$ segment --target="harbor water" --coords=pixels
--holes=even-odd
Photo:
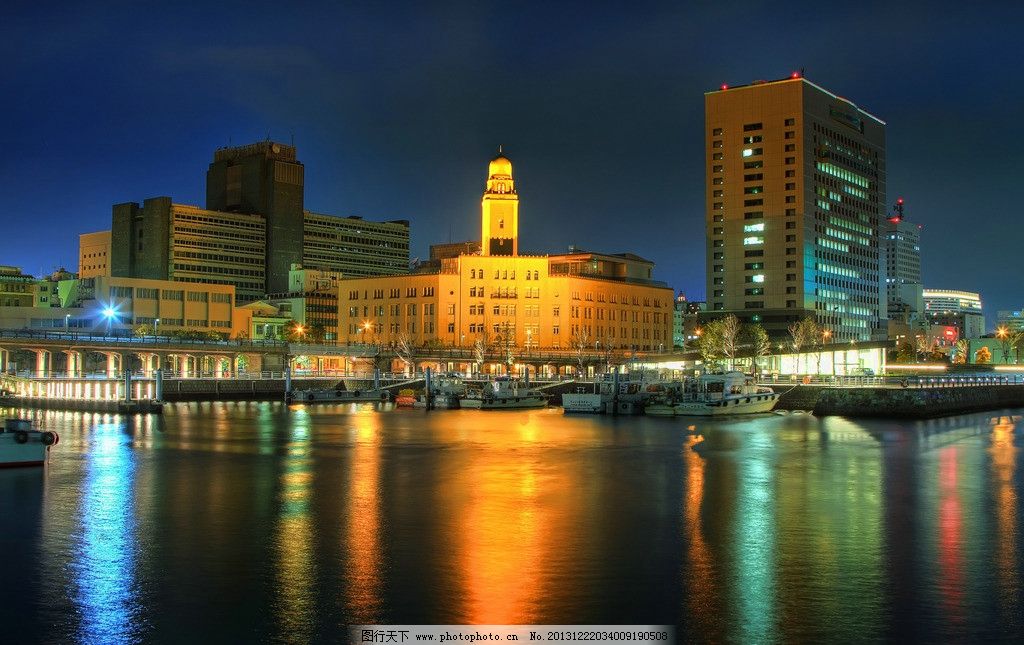
[[[497,412],[396,409],[384,403],[284,407],[281,403],[172,403],[162,416],[124,417],[102,413],[0,410],[6,416],[24,416],[61,437],[46,468],[0,470],[0,623],[7,643],[343,642],[348,624],[676,624],[681,639],[717,642],[1019,640],[1024,633],[1023,411],[1006,410],[917,422],[860,421],[795,414],[724,419],[564,416],[560,409]]]

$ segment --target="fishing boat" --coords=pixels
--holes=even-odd
[[[46,463],[51,447],[59,443],[59,437],[56,432],[33,430],[29,420],[21,419],[7,419],[0,431],[0,468],[7,467],[40,466]]]
[[[758,386],[752,377],[736,371],[717,374],[709,373],[701,375],[688,390],[684,390],[680,400],[672,403],[673,416],[709,416],[751,414],[770,412],[774,407],[780,395],[768,387]],[[666,416],[665,411],[659,408],[656,412]]]
[[[486,383],[481,390],[468,392],[460,398],[459,405],[463,408],[487,410],[508,409],[543,408],[547,406],[547,395],[537,390],[531,389],[525,384],[502,377]]]
[[[467,395],[467,389],[461,377],[456,374],[444,374],[436,377],[431,382],[429,396],[425,392],[416,396],[413,407],[439,409],[458,409],[462,398]]]
[[[620,380],[618,373],[614,372],[595,382],[592,387],[584,386],[577,387],[576,391],[561,394],[564,413],[587,413],[633,415],[642,414],[650,402],[664,397],[678,387],[678,383],[652,380],[645,374],[641,372],[627,374]]]

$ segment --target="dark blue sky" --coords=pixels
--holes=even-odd
[[[513,160],[521,202],[521,250],[558,251],[570,244],[611,252],[632,251],[657,261],[657,275],[693,297],[704,297],[703,91],[805,69],[807,77],[887,121],[889,200],[905,196],[908,219],[924,224],[923,265],[926,286],[981,291],[988,313],[1024,305],[1019,270],[1018,139],[1024,119],[1024,66],[1020,64],[1023,10],[1011,3],[892,6],[888,3],[842,2],[806,4],[709,2],[613,3],[332,3],[292,8],[279,1],[160,7],[152,2],[78,3],[59,9],[40,2],[7,7],[0,27],[4,99],[0,105],[4,154],[0,159],[0,263],[20,265],[34,274],[61,265],[75,269],[78,233],[109,228],[111,204],[161,195],[202,206],[205,170],[216,147],[264,139],[294,140],[306,169],[306,208],[331,214],[411,220],[413,255],[425,257],[429,243],[476,237],[486,163],[500,142]]]

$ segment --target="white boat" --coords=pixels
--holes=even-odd
[[[663,397],[669,392],[678,387],[678,382],[671,382],[652,380],[642,373],[631,373],[620,380],[617,374],[613,373],[594,383],[592,387],[584,386],[578,387],[576,392],[562,393],[562,405],[565,413],[588,413],[634,415],[643,413],[646,407],[653,401]]]
[[[434,409],[459,409],[461,400],[467,393],[467,389],[461,377],[454,374],[438,375],[431,383],[431,393],[429,403],[430,407]],[[426,408],[428,404],[426,393],[416,395],[413,407],[420,408]]]
[[[32,430],[30,421],[22,419],[7,419],[3,427],[0,431],[0,468],[7,467],[38,466],[44,465],[48,458],[50,448],[60,442],[56,432]]]
[[[387,402],[390,398],[389,391],[381,389],[348,390],[340,389],[316,389],[294,390],[286,394],[286,400],[290,403],[334,403],[357,402]]]
[[[684,392],[682,401],[677,402],[672,405],[674,416],[709,416],[747,414],[771,412],[780,396],[770,388],[758,386],[753,378],[740,372],[733,371],[719,374],[707,374],[701,375],[690,392]]]
[[[460,398],[459,405],[463,408],[487,410],[508,409],[543,408],[547,406],[547,396],[542,392],[530,389],[526,386],[503,377],[486,383],[481,390],[470,392]]]

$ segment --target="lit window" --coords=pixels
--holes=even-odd
[[[754,245],[763,244],[764,240],[763,236],[750,236],[744,238],[743,243],[745,245]]]
[[[746,232],[757,232],[764,231],[765,226],[764,222],[758,222],[760,223],[744,225],[743,229],[745,233]]]
[[[749,148],[747,148],[742,151],[742,156],[745,157],[749,157],[753,155],[753,149]]]
[[[752,276],[752,281],[755,283],[763,283],[765,280],[765,275],[763,274],[756,274]]]

